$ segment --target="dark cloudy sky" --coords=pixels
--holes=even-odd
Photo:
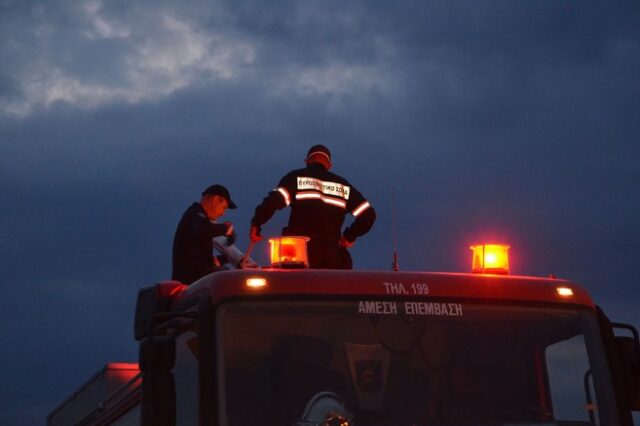
[[[486,1],[482,2],[430,1],[391,2],[299,1],[48,1],[0,0],[0,257],[2,276],[0,309],[0,422],[4,425],[43,424],[47,413],[107,361],[135,361],[138,353],[131,334],[136,289],[169,277],[172,235],[182,211],[212,182],[227,184],[240,207],[226,216],[237,225],[240,247],[247,247],[248,222],[255,206],[289,169],[300,167],[308,146],[322,142],[333,150],[335,172],[344,175],[368,197],[379,213],[375,228],[352,249],[357,268],[388,269],[392,258],[394,209],[401,269],[467,272],[470,266],[470,243],[497,239],[511,244],[514,273],[564,277],[582,283],[614,319],[639,325],[640,179],[640,11],[639,3]],[[265,228],[264,234],[277,234],[287,217],[283,211]],[[256,247],[256,257],[264,262],[266,246]]]

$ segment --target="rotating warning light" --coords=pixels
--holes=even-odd
[[[307,245],[308,237],[296,236],[283,236],[269,239],[271,256],[271,266],[279,268],[308,268]]]
[[[508,251],[511,246],[504,244],[482,244],[478,245],[474,245],[469,248],[473,251],[472,270],[473,273],[493,274],[509,274],[509,266]]]

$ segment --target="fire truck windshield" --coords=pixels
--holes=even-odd
[[[610,381],[595,317],[589,310],[546,307],[490,305],[441,301],[389,300],[315,301],[269,300],[229,303],[218,310],[216,322],[220,425],[311,425],[304,420],[305,413],[324,419],[341,418],[344,424],[383,426],[436,425],[618,425]],[[312,404],[327,395],[325,404],[334,408],[324,413]]]

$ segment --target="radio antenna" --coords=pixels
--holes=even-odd
[[[392,271],[398,271],[399,269],[398,261],[397,244],[397,238],[396,215],[396,209],[395,190],[393,187],[391,193],[392,198],[391,202],[392,204],[391,208],[392,212],[392,234],[393,248],[393,252]]]

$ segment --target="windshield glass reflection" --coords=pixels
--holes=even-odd
[[[272,301],[231,304],[222,308],[218,315],[218,340],[221,410],[221,423],[231,425],[301,425],[324,424],[397,426],[402,425],[615,425],[611,393],[594,317],[589,312],[533,307],[513,307],[439,302],[387,301],[320,302]],[[313,412],[314,420],[305,420]]]

